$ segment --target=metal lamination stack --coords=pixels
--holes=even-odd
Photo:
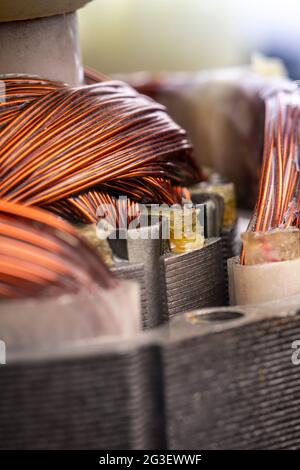
[[[8,358],[8,365],[1,368],[0,433],[0,447],[4,449],[134,449],[161,448],[164,444],[162,419],[163,415],[161,395],[162,391],[160,369],[157,365],[157,353],[154,345],[147,348],[128,345],[120,340],[113,343],[92,348],[89,353],[63,354],[45,358],[19,358],[15,360]]]
[[[1,369],[0,442],[1,448],[67,448],[130,449],[229,449],[300,448],[300,422],[299,399],[300,382],[298,366],[292,363],[292,343],[298,336],[300,325],[298,310],[299,296],[288,301],[243,308],[238,310],[226,308],[205,310],[174,317],[169,324],[150,332],[141,333],[129,343],[121,340],[92,342],[44,355],[10,357],[6,366]]]
[[[218,305],[228,305],[229,298],[227,285],[228,281],[227,270],[227,260],[233,256],[237,255],[237,224],[234,207],[234,196],[229,199],[229,206],[223,195],[213,192],[214,188],[209,185],[200,185],[196,186],[191,189],[191,197],[194,204],[204,204],[205,208],[205,233],[206,237],[221,237],[222,243],[222,252],[224,267],[224,274],[225,294],[223,298],[223,303],[212,304],[209,306]],[[227,185],[231,189],[233,185]]]
[[[114,256],[114,265],[111,269],[119,278],[135,280],[139,283],[141,295],[141,304],[144,329],[153,328],[166,321],[175,314],[182,313],[195,309],[207,307],[224,305],[227,301],[227,286],[225,280],[222,239],[211,235],[212,231],[212,225],[215,221],[216,215],[212,213],[211,207],[206,203],[201,205],[203,211],[206,215],[204,219],[204,228],[206,239],[204,246],[184,253],[173,253],[168,247],[165,240],[161,238],[161,229],[158,224],[142,229],[146,233],[155,230],[156,238],[148,239],[137,238],[138,231],[131,229],[127,231],[127,238],[121,239],[108,239]]]
[[[227,264],[227,260],[238,254],[238,249],[239,245],[237,242],[237,226],[238,228],[237,222],[228,228],[223,228],[221,232],[222,246],[223,257],[224,263],[224,276],[226,288],[226,299],[223,305],[229,305],[228,279]]]
[[[209,239],[203,248],[183,254],[173,254],[162,256],[161,263],[162,276],[164,279],[165,285],[163,290],[165,294],[165,303],[169,319],[176,314],[203,307],[224,305],[226,298],[226,288],[224,280],[224,272],[222,260],[222,242],[220,238]]]
[[[300,414],[299,410],[300,384],[299,370],[292,362],[292,343],[299,335],[300,320],[297,309],[298,302],[265,306],[243,310],[244,314],[224,309],[207,315],[192,315],[173,324],[173,337],[163,350],[164,377],[168,449],[193,449],[197,448],[214,449],[291,449],[300,448]]]

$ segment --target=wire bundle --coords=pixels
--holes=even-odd
[[[180,202],[180,192],[177,187],[195,183],[202,177],[191,156],[191,147],[184,131],[169,118],[163,106],[141,95],[122,82],[109,81],[76,88],[30,77],[9,77],[4,80],[9,100],[1,107],[0,118],[0,197],[9,201],[45,207],[73,220],[84,222],[93,222],[97,220],[95,207],[110,198],[113,206],[118,211],[116,196],[125,195],[134,201],[164,203]]]
[[[18,75],[6,75],[5,77],[1,77],[0,86],[0,128],[3,127],[13,120],[18,112],[29,104],[43,96],[57,89],[66,86],[62,83],[48,80],[44,80],[36,76]]]
[[[0,200],[0,299],[17,298],[46,295],[53,295],[69,292],[76,292],[83,288],[91,291],[99,285],[106,289],[114,287],[117,282],[92,248],[78,236],[77,232],[72,226],[49,213],[38,208],[29,207]]]
[[[265,100],[265,117],[264,140],[263,157],[257,202],[247,230],[247,231],[260,232],[269,231],[276,228],[287,228],[293,226],[300,228],[300,218],[299,214],[300,206],[299,181],[299,155],[300,133],[300,97],[298,89],[271,93]],[[243,264],[244,256],[242,251],[241,261]]]

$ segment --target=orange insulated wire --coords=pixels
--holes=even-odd
[[[171,120],[164,107],[135,91],[124,83],[117,81],[109,81],[73,88],[66,85],[30,77],[7,76],[2,78],[6,92],[2,91],[3,105],[0,111],[0,198],[25,204],[42,206],[68,218],[89,222],[97,220],[95,209],[106,193],[110,195],[112,203],[117,207],[116,197],[122,194],[138,202],[161,202],[172,203],[181,200],[178,188],[197,182],[201,175],[191,155],[191,146],[185,132]]]
[[[98,256],[90,246],[79,237],[75,229],[66,222],[39,208],[27,207],[18,204],[0,200],[0,299],[9,298],[16,298],[45,295],[52,295],[69,292],[76,292],[81,289],[92,290],[100,286],[107,289],[115,286],[117,282]]]
[[[265,124],[263,158],[258,196],[255,208],[248,227],[248,231],[268,231],[275,228],[286,228],[290,226],[296,226],[300,229],[299,220],[299,155],[300,133],[300,97],[298,88],[293,90],[278,91],[267,97],[265,103]],[[242,251],[241,261],[243,262],[244,256]]]

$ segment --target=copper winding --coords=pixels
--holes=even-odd
[[[0,299],[11,298],[17,298],[46,295],[55,295],[61,293],[76,292],[82,289],[93,290],[100,286],[106,289],[114,287],[118,283],[92,248],[82,239],[71,225],[42,209],[25,206],[0,200]]]
[[[247,230],[258,232],[268,231],[275,228],[286,228],[293,226],[300,228],[299,207],[299,155],[300,133],[300,98],[298,89],[278,91],[267,97],[265,103],[265,118],[264,141],[263,157],[257,202]],[[244,263],[244,254],[242,249],[241,262]]]
[[[89,222],[96,220],[95,205],[105,199],[105,193],[115,202],[115,197],[121,194],[139,202],[178,202],[180,194],[176,188],[194,183],[200,179],[201,175],[191,156],[191,146],[184,131],[168,117],[164,107],[138,93],[124,83],[116,81],[105,81],[88,86],[73,88],[57,83],[30,77],[15,77],[9,76],[3,79],[8,95],[8,101],[4,102],[0,112],[0,187],[0,198],[25,204],[42,206],[69,218]]]
[[[34,76],[20,75],[6,75],[5,78],[0,76],[0,128],[3,127],[16,117],[16,114],[29,104],[35,101],[41,97],[57,89],[65,86],[63,83],[46,80]]]

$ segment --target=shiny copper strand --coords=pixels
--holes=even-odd
[[[18,112],[27,105],[37,100],[41,97],[57,89],[66,86],[64,83],[47,80],[44,80],[38,77],[29,77],[26,75],[7,75],[5,76],[0,76],[0,128],[8,124],[11,120],[15,118],[17,112]]]
[[[106,289],[114,287],[117,283],[111,273],[91,247],[79,237],[76,231],[72,226],[46,211],[0,200],[0,299],[11,298],[18,298],[45,295],[55,295],[61,293],[76,292],[82,288],[92,291],[99,285]]]
[[[264,141],[263,157],[257,202],[247,230],[256,232],[267,231],[276,228],[286,228],[290,226],[296,226],[300,228],[299,220],[299,161],[300,127],[300,98],[298,89],[278,92],[266,98],[265,107],[265,118]],[[242,250],[241,263],[244,263],[244,254]]]
[[[10,92],[12,108],[9,115],[5,114],[0,132],[0,197],[10,201],[22,202],[27,205],[40,205],[77,218],[81,215],[85,222],[95,220],[95,211],[91,216],[90,192],[108,193],[112,196],[123,194],[136,201],[173,203],[178,201],[178,192],[172,186],[184,186],[198,181],[201,176],[191,156],[191,147],[184,131],[171,120],[162,106],[141,95],[122,82],[110,81],[74,88],[61,84],[28,78],[28,88],[25,78],[10,77],[5,80],[6,88]],[[37,96],[33,98],[32,83]],[[16,96],[22,97],[18,103]],[[5,111],[10,110],[6,104]]]

